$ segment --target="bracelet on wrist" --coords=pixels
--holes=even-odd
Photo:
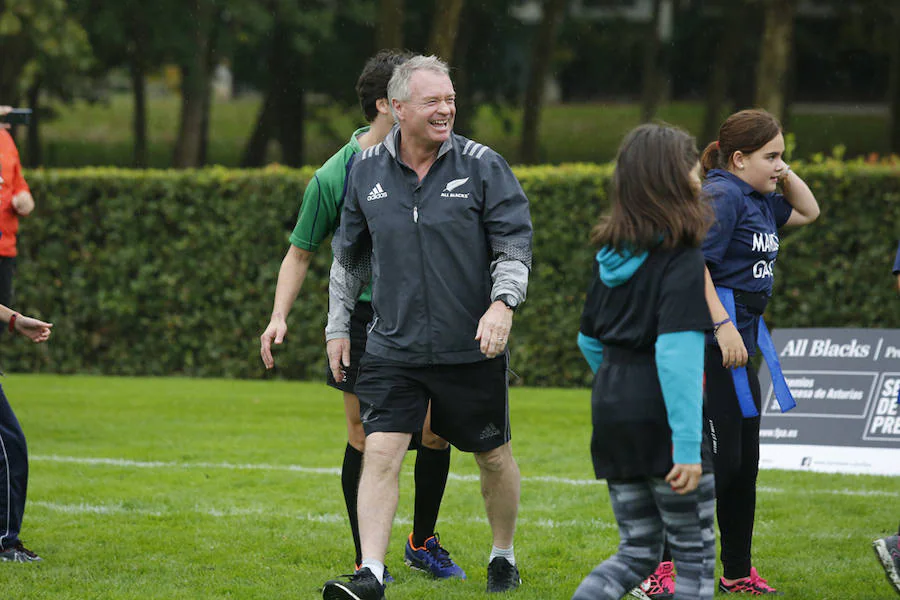
[[[13,313],[10,318],[9,322],[8,323],[8,331],[11,333],[15,331],[15,322],[18,316],[19,316],[18,313]]]
[[[721,321],[713,323],[713,336],[717,338],[718,330],[724,325],[731,322],[731,318],[729,317]]]

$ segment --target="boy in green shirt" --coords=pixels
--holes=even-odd
[[[313,254],[322,242],[338,228],[343,203],[344,184],[355,154],[382,142],[394,123],[387,97],[387,85],[395,67],[407,59],[409,55],[390,51],[381,51],[366,63],[356,87],[361,106],[370,125],[354,132],[348,143],[322,165],[306,188],[296,225],[290,237],[291,244],[280,268],[270,323],[260,337],[262,359],[267,369],[275,367],[270,346],[282,344],[287,330],[286,318],[301,289]],[[449,558],[449,553],[442,547],[434,529],[449,470],[450,456],[449,443],[431,432],[428,418],[416,448],[414,524],[405,548],[405,561],[410,566],[439,578],[456,577],[465,578],[465,572]],[[356,566],[362,561],[357,516],[357,490],[365,444],[365,436],[359,414],[359,402],[354,390],[359,361],[365,350],[367,327],[373,316],[370,285],[361,294],[351,320],[351,362],[343,382],[336,382],[329,370],[327,384],[343,391],[348,437],[342,468],[342,486],[356,551]]]

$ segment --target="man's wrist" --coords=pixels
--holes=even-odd
[[[349,330],[345,331],[336,330],[334,331],[326,331],[325,338],[327,343],[328,342],[334,339],[349,339],[350,335]]]
[[[518,299],[509,294],[501,294],[497,296],[495,301],[499,301],[500,302],[513,312],[515,312],[519,304]]]

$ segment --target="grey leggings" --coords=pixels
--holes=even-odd
[[[620,542],[617,553],[593,569],[577,588],[571,600],[618,600],[654,572],[662,554],[664,542],[668,540],[677,572],[675,600],[712,599],[714,590],[715,546],[714,516],[715,512],[715,487],[713,474],[704,474],[697,489],[686,495],[676,494],[664,480],[658,478],[624,482],[608,481],[611,504],[620,529]]]

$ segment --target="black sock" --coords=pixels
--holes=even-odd
[[[415,492],[413,534],[413,546],[418,547],[423,546],[426,539],[434,535],[434,530],[447,480],[450,462],[450,446],[443,450],[435,450],[420,445],[417,451],[415,467]]]
[[[362,559],[360,538],[357,513],[357,500],[358,488],[362,465],[363,453],[353,447],[348,443],[346,447],[342,467],[341,478],[344,497],[356,552],[355,565],[359,565]]]
[[[664,547],[663,551],[662,560],[661,562],[672,562],[673,560],[670,546],[667,539],[664,543]]]

